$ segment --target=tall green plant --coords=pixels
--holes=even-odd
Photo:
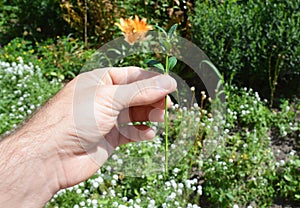
[[[177,24],[176,24],[172,26],[168,32],[168,33],[162,28],[158,26],[155,26],[162,32],[163,36],[160,40],[161,47],[162,47],[166,54],[165,61],[165,66],[162,64],[154,60],[147,60],[148,63],[163,71],[165,75],[169,75],[169,71],[173,69],[176,65],[177,61],[177,59],[175,56],[171,56],[172,46],[172,38],[177,27]],[[169,150],[169,138],[168,140],[169,134],[169,123],[168,104],[168,100],[166,96],[165,101],[164,109],[165,133],[165,176],[169,175],[168,174],[168,170]]]

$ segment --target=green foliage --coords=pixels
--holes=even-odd
[[[300,102],[295,101],[290,103],[287,99],[280,106],[279,110],[273,110],[273,114],[271,118],[272,126],[279,132],[279,136],[283,138],[287,136],[291,137],[291,133],[295,132],[300,131],[299,121],[298,123],[297,121],[297,117],[300,113]],[[296,135],[300,138],[300,134]]]
[[[37,41],[44,40],[50,37],[52,38],[57,36],[70,33],[71,31],[67,24],[62,18],[61,10],[59,8],[59,0],[44,0],[40,1],[36,0],[1,0],[0,3],[2,9],[0,11],[0,16],[2,16],[0,25],[1,29],[0,42],[6,44],[11,40],[16,37],[25,37],[30,40]]]
[[[2,44],[6,44],[9,39],[10,33],[11,25],[15,25],[17,21],[17,14],[16,16],[17,7],[9,4],[8,5],[6,1],[2,0],[1,2],[0,0],[0,40],[1,44],[0,47]]]
[[[99,207],[137,206],[142,207],[154,206],[173,207],[232,207],[233,205],[259,207],[266,207],[272,204],[273,198],[282,197],[294,201],[299,201],[299,158],[296,151],[292,151],[284,164],[277,161],[272,149],[269,132],[271,128],[281,129],[293,123],[287,131],[287,135],[299,132],[299,122],[296,115],[300,109],[298,103],[292,104],[285,101],[277,113],[269,110],[256,92],[250,89],[242,89],[226,86],[225,89],[227,101],[226,105],[227,111],[225,115],[220,114],[212,115],[203,108],[203,101],[207,98],[203,92],[200,106],[194,104],[191,109],[183,108],[177,105],[172,108],[169,133],[170,137],[170,155],[180,144],[175,141],[188,141],[186,137],[192,129],[200,129],[195,145],[180,162],[171,168],[167,178],[159,174],[141,175],[137,178],[132,178],[120,172],[115,172],[111,162],[86,181],[75,186],[58,192],[46,207],[72,207],[76,206]],[[29,63],[25,65],[22,58],[18,58],[16,63],[1,62],[0,66],[1,86],[0,112],[1,118],[1,134],[20,123],[40,105],[58,90],[62,86],[55,79],[51,82],[44,78],[40,68]],[[152,141],[128,144],[117,149],[111,160],[119,164],[123,162],[122,157],[118,157],[119,154],[138,158],[146,156],[152,158],[164,151],[164,138],[159,136]],[[224,142],[214,141],[217,137],[206,137],[212,132],[218,132],[224,126],[223,133],[217,138]],[[152,167],[142,164],[134,164],[134,171],[143,168],[153,172]],[[207,149],[209,143],[215,144],[211,152]],[[186,128],[181,126],[184,124],[196,126]],[[157,128],[164,128],[156,124],[152,125]],[[26,50],[26,42],[22,42]],[[187,129],[183,133],[182,129]]]
[[[206,155],[202,156],[203,164],[203,178],[204,182],[203,186],[206,199],[211,207],[231,207],[236,204],[241,207],[246,207],[250,205],[253,207],[265,207],[271,204],[276,190],[273,184],[277,178],[276,173],[275,160],[270,143],[271,139],[268,134],[271,112],[265,107],[265,103],[261,101],[258,95],[251,90],[243,89],[238,89],[234,87],[226,86],[227,114],[221,116],[226,118],[226,122],[223,124],[219,123],[206,131],[215,131],[222,126],[224,127],[222,138],[223,144],[218,147],[208,156]],[[217,137],[210,141],[203,141],[218,144]]]
[[[0,134],[12,130],[62,87],[61,81],[70,79],[77,75],[85,62],[95,50],[84,50],[84,35],[86,28],[89,42],[93,46],[97,46],[121,35],[114,23],[121,17],[128,17],[136,14],[147,19],[150,23],[171,29],[165,35],[171,37],[176,28],[171,26],[177,22],[179,31],[184,37],[189,37],[189,14],[192,22],[194,40],[207,54],[230,83],[225,89],[226,96],[225,113],[211,115],[215,101],[206,102],[206,95],[202,91],[199,105],[192,103],[190,110],[177,104],[170,110],[169,137],[169,147],[170,158],[179,152],[173,150],[179,146],[185,147],[184,141],[188,141],[187,135],[194,131],[198,132],[194,147],[170,169],[167,177],[160,176],[148,163],[134,164],[134,171],[145,170],[152,174],[133,178],[116,171],[108,164],[122,164],[123,160],[118,155],[140,158],[145,157],[150,159],[163,152],[166,144],[162,133],[164,126],[154,123],[150,125],[158,130],[158,136],[152,141],[130,144],[118,148],[106,166],[85,182],[58,192],[49,203],[48,207],[140,207],[231,207],[235,205],[242,207],[266,207],[272,205],[274,198],[282,198],[295,203],[300,202],[299,147],[300,129],[299,115],[300,109],[299,101],[283,101],[278,109],[269,109],[266,104],[272,104],[260,98],[267,90],[270,98],[275,95],[275,89],[282,90],[285,82],[298,77],[300,72],[299,19],[299,0],[282,1],[278,0],[221,1],[217,0],[198,1],[193,15],[190,14],[192,4],[188,1],[141,1],[137,0],[121,1],[65,1],[47,0],[37,1],[1,0],[0,5],[0,40],[2,45],[0,51],[0,121]],[[118,62],[118,66],[136,65],[147,68],[146,60],[158,54],[140,54],[130,55]],[[294,142],[283,158],[278,159],[278,153],[272,149],[274,140]],[[83,37],[68,36],[55,37],[69,30],[68,26],[62,26],[61,14],[73,29]],[[246,85],[260,91],[260,95],[252,89],[232,87],[232,82],[242,86]],[[167,65],[170,70],[176,63],[176,60],[170,56]],[[84,26],[86,8],[84,2],[88,2],[88,23]],[[158,61],[152,61],[152,65],[165,69]],[[168,49],[168,42],[163,42],[162,46]],[[269,85],[269,90],[257,88]],[[157,59],[163,63],[163,57],[158,55]],[[14,38],[25,34],[26,38]],[[47,37],[53,38],[40,42]],[[204,103],[212,104],[207,107]]]
[[[47,206],[51,207],[67,205],[71,206],[82,205],[93,207],[93,203],[100,207],[136,206],[143,207],[153,206],[174,207],[192,207],[192,203],[196,207],[232,207],[236,204],[240,207],[266,207],[271,206],[274,198],[282,197],[292,201],[299,201],[299,157],[294,149],[286,159],[286,163],[277,160],[271,146],[271,138],[269,132],[273,125],[274,118],[279,116],[265,107],[266,103],[260,99],[257,93],[250,89],[240,89],[226,85],[225,90],[227,98],[227,111],[225,115],[220,114],[212,115],[203,108],[203,101],[200,106],[196,105],[188,110],[176,105],[171,111],[176,118],[170,122],[170,153],[175,150],[176,138],[182,129],[181,124],[187,121],[185,116],[184,120],[181,115],[185,114],[192,118],[195,125],[200,125],[198,139],[195,143],[195,148],[190,150],[186,156],[171,170],[167,178],[155,173],[149,176],[141,175],[137,178],[132,178],[114,170],[114,164],[122,164],[124,156],[118,158],[118,154],[139,158],[148,155],[151,159],[164,150],[164,139],[160,136],[149,142],[133,143],[120,147],[110,159],[116,163],[110,163],[104,167],[88,181],[58,193]],[[224,126],[223,133],[218,137],[207,137],[211,131],[216,132]],[[146,164],[134,164],[134,171],[138,171],[140,165],[149,171],[154,171]],[[290,112],[282,115],[290,121],[299,122],[295,120],[294,115]],[[75,194],[80,196],[74,201],[70,200]],[[214,148],[208,149],[209,143],[213,144]],[[202,101],[207,97],[202,93]],[[297,128],[291,131],[297,132]],[[283,107],[289,105],[285,103]],[[291,111],[296,109],[291,107]],[[245,110],[250,111],[245,114]]]
[[[60,89],[61,85],[58,81],[54,80],[50,82],[43,77],[41,70],[38,66],[36,66],[31,63],[24,63],[22,58],[18,57],[17,61],[11,63],[0,61],[0,86],[1,90],[0,95],[0,117],[1,121],[0,128],[0,135],[14,128],[23,121],[30,115],[42,104]]]
[[[291,152],[289,160],[286,162],[280,170],[278,174],[279,176],[280,174],[280,179],[277,184],[279,192],[280,197],[284,198],[287,202],[289,200],[296,201],[300,201],[300,177],[299,173],[300,165],[300,158],[294,156],[295,152]]]
[[[190,24],[188,24],[188,15],[191,11],[192,4],[187,1],[176,1],[172,0],[154,1],[144,1],[136,0],[122,1],[118,0],[100,1],[88,1],[80,0],[74,1],[65,1],[60,4],[64,18],[73,29],[81,34],[82,38],[89,42],[90,45],[95,46],[102,45],[116,37],[120,36],[121,34],[115,25],[119,18],[128,18],[135,15],[146,18],[151,24],[158,25],[168,28],[177,23],[180,25],[183,36],[188,36],[190,29]]]
[[[292,0],[284,1],[276,0],[222,1],[208,0],[210,1],[198,1],[195,7],[195,12],[191,17],[193,36],[199,47],[203,49],[217,67],[224,75],[226,79],[244,86],[249,86],[260,92],[263,96],[271,98],[271,103],[275,93],[276,86],[281,82],[281,87],[288,86],[285,80],[294,79],[299,83],[300,66],[300,47],[299,43],[300,29],[298,26],[300,21],[299,9],[300,5],[300,0]],[[269,90],[259,87],[269,85]],[[297,89],[297,85],[292,87]]]
[[[84,50],[84,45],[82,41],[75,39],[70,36],[66,37],[60,37],[58,36],[55,41],[49,39],[46,41],[41,43],[28,41],[21,38],[16,38],[6,45],[0,51],[0,59],[11,63],[15,61],[20,57],[24,57],[23,58],[26,63],[30,62],[34,64],[39,65],[44,76],[51,80],[53,78],[57,78],[61,80],[68,79],[75,77],[80,71],[85,62],[91,55],[95,51],[91,50],[88,51]]]
[[[116,29],[117,29],[115,25],[116,19],[124,15],[124,9],[120,5],[121,2],[116,0],[100,1],[73,0],[69,1],[62,1],[60,4],[61,11],[63,12],[63,17],[68,24],[77,32],[79,33],[82,38],[80,39],[85,40],[86,45],[88,48],[88,42],[92,43],[93,46],[98,46],[103,44],[108,41],[112,40],[116,33]]]
[[[230,102],[227,103],[228,113],[226,116],[226,120],[231,127],[242,128],[258,129],[265,128],[269,127],[272,115],[269,109],[263,104],[266,104],[266,101],[262,101],[258,93],[253,91],[252,89],[242,88],[240,89],[236,87],[226,86],[230,89],[226,99]]]

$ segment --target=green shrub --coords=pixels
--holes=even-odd
[[[8,2],[3,0],[1,1],[0,2],[0,43],[1,41],[0,47],[8,42],[11,37],[10,30],[12,25],[16,24],[17,19],[16,10],[17,12],[17,7],[6,3]]]
[[[0,86],[1,90],[0,95],[0,118],[1,122],[0,127],[0,135],[14,128],[23,121],[30,115],[42,104],[61,88],[61,84],[55,80],[49,81],[43,77],[41,70],[38,66],[36,66],[31,63],[24,63],[22,58],[19,56],[17,61],[11,63],[0,61]]]
[[[298,26],[300,21],[299,8],[300,10],[300,0],[290,0],[286,1],[276,0],[222,1],[210,0],[208,1],[198,1],[195,7],[195,11],[191,18],[194,40],[201,49],[203,49],[217,67],[224,75],[227,80],[232,80],[240,85],[249,86],[259,92],[265,97],[271,98],[271,105],[275,92],[276,87],[279,83],[281,89],[288,86],[292,78],[299,84],[300,67],[300,47],[299,43],[300,29]],[[299,90],[298,84],[293,85],[288,87],[294,89]]]
[[[62,18],[61,10],[59,8],[59,2],[61,1],[55,0],[1,0],[0,3],[1,8],[0,11],[0,17],[4,17],[0,21],[0,26],[2,26],[0,36],[0,42],[3,44],[7,44],[8,42],[16,37],[26,37],[26,39],[33,41],[39,41],[44,40],[48,38],[53,38],[60,34],[60,36],[69,34],[71,31],[68,25]]]
[[[61,37],[57,36],[55,40],[49,39],[41,43],[29,41],[22,38],[16,38],[3,47],[0,51],[0,60],[6,61],[11,63],[17,61],[18,57],[23,57],[25,64],[30,62],[36,65],[40,66],[42,72],[44,76],[48,78],[49,80],[57,78],[61,80],[74,78],[80,71],[82,67],[86,61],[94,52],[94,50],[88,50],[84,49],[84,43],[78,39],[76,39],[70,36],[65,37]]]

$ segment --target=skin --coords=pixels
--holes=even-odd
[[[112,153],[117,146],[131,142],[151,139],[156,135],[151,128],[142,125],[136,126],[125,124],[136,121],[163,121],[164,97],[176,89],[176,81],[169,76],[146,71],[136,67],[127,67],[125,68],[109,68],[99,69],[81,74],[70,82],[56,95],[51,99],[21,128],[11,135],[0,141],[0,207],[43,207],[58,190],[72,186],[88,179],[99,169]]]

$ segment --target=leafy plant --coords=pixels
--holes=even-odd
[[[14,128],[23,121],[37,109],[41,105],[61,88],[61,83],[56,80],[49,81],[43,77],[41,69],[31,63],[24,63],[22,58],[18,57],[17,61],[11,63],[0,61],[0,85],[1,89],[0,96],[0,117],[1,121],[0,130],[0,135]]]
[[[159,39],[161,46],[162,47],[166,54],[165,61],[165,66],[162,64],[154,60],[147,60],[146,62],[151,65],[163,71],[165,73],[164,74],[168,75],[170,70],[171,70],[175,67],[177,62],[177,58],[175,56],[171,56],[173,35],[176,30],[177,26],[177,24],[176,24],[172,26],[168,32],[168,33],[162,28],[158,26],[155,26],[162,32],[163,36],[160,40]],[[166,96],[165,101],[164,117],[165,125],[165,174],[169,173],[168,172],[168,156],[169,152],[168,147],[169,149],[169,143],[168,139],[169,135],[169,125],[168,104],[168,100]]]
[[[44,0],[40,1],[34,0],[29,1],[27,0],[1,0],[0,3],[1,7],[0,14],[4,18],[1,18],[3,33],[1,31],[0,40],[1,44],[6,44],[13,39],[17,37],[24,37],[28,40],[35,41],[39,42],[48,38],[53,38],[59,35],[64,35],[69,34],[71,30],[61,16],[61,12],[59,8],[59,0]]]
[[[279,0],[274,0],[266,1],[262,0],[238,1],[221,1],[210,0],[208,1],[197,1],[195,8],[195,13],[191,16],[192,28],[194,39],[198,46],[205,51],[212,61],[223,74],[227,81],[236,83],[241,87],[246,86],[250,87],[259,92],[264,98],[268,98],[272,107],[274,98],[279,96],[276,91],[280,92],[282,97],[287,96],[289,92],[285,89],[294,89],[294,94],[299,92],[298,84],[299,80],[299,75],[300,49],[298,37],[300,34],[300,29],[296,26],[300,19],[298,13],[300,2],[291,0],[283,2]],[[260,86],[269,86],[268,88]]]
[[[79,73],[82,67],[86,61],[94,52],[94,50],[85,50],[83,42],[70,36],[65,37],[61,37],[57,36],[55,40],[49,39],[43,43],[29,41],[22,38],[16,38],[3,47],[0,51],[0,59],[11,63],[17,61],[18,57],[23,57],[25,64],[30,62],[41,67],[42,72],[49,80],[54,79],[58,79],[62,80],[66,79],[70,79],[74,77]]]

